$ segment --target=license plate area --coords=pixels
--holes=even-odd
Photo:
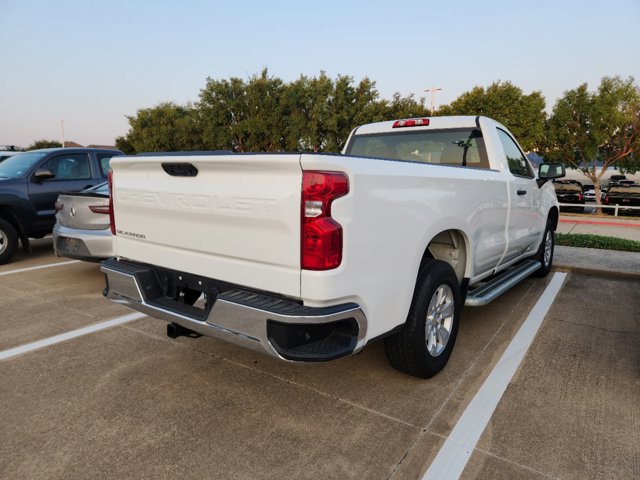
[[[73,254],[77,254],[79,251],[81,243],[79,239],[64,237],[58,239],[58,250],[68,253]]]

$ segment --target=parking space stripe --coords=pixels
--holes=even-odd
[[[0,352],[0,361],[4,360],[29,352],[69,340],[75,338],[117,326],[145,317],[147,315],[137,312],[75,330],[61,334]]]
[[[467,407],[449,435],[433,462],[423,477],[423,480],[450,480],[459,479],[480,438],[513,376],[521,363],[545,317],[561,288],[566,277],[566,273],[556,272],[542,295],[494,368]]]
[[[76,263],[80,263],[80,260],[71,260],[69,261],[59,262],[55,263],[37,266],[29,267],[1,272],[0,271],[0,276],[3,276],[18,273],[41,269],[62,266]]]

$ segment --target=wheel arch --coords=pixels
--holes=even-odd
[[[10,223],[15,229],[18,234],[21,235],[23,234],[23,230],[14,211],[13,211],[11,207],[4,205],[0,205],[0,217]]]
[[[424,250],[421,261],[421,267],[426,264],[426,260],[433,259],[443,261],[449,264],[453,269],[461,285],[465,278],[469,277],[468,268],[471,260],[469,239],[463,230],[452,228],[440,232],[432,237],[428,242]]]

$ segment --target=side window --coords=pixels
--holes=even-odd
[[[113,156],[113,154],[102,153],[98,153],[96,156],[99,164],[100,173],[103,178],[107,178],[110,167],[110,161]]]
[[[91,174],[89,158],[87,154],[74,154],[64,154],[53,157],[42,167],[52,171],[55,176],[52,180],[74,180],[91,179]]]
[[[501,129],[497,129],[498,134],[504,149],[510,170],[513,175],[524,177],[533,178],[534,176],[533,172],[526,158],[517,145],[509,135]]]

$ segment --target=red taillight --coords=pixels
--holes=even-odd
[[[110,206],[106,205],[107,206],[89,206],[89,208],[92,212],[102,214],[111,214],[111,210]]]
[[[346,174],[339,172],[304,171],[303,176],[301,206],[301,268],[309,270],[326,270],[338,267],[342,259],[342,227],[331,216],[331,204],[334,200],[347,194],[349,190],[348,178]]]
[[[64,208],[64,204],[57,201],[56,200],[54,207],[56,212],[59,211],[60,211]]]
[[[609,197],[607,194],[604,199],[604,203],[608,205],[609,203]]]
[[[412,127],[419,126],[429,126],[429,122],[430,122],[429,118],[415,118],[417,119],[412,119],[398,120],[394,122],[393,127],[394,128]]]
[[[579,193],[578,196],[578,201],[581,201],[579,202],[583,201],[583,197],[584,198],[582,193]]]
[[[116,230],[114,214],[113,201],[114,190],[113,177],[113,171],[109,170],[108,176],[109,192],[109,201],[108,210],[110,222],[110,227],[112,235],[116,235]]]

